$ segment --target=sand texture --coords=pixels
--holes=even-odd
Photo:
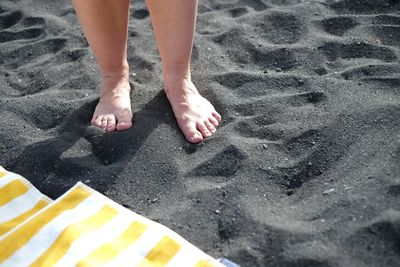
[[[70,2],[66,0],[1,0],[0,9],[0,165],[25,176],[43,192],[53,198],[59,196],[80,180],[126,207],[168,226],[214,257],[226,256],[245,267],[278,266],[400,266],[400,0],[201,0],[192,59],[193,79],[199,89],[216,107],[224,118],[217,134],[199,145],[188,144],[178,129],[171,109],[162,90],[161,68],[147,9],[143,1],[133,1],[129,29],[129,59],[133,93],[134,127],[126,132],[107,134],[89,125],[98,98],[99,72]]]

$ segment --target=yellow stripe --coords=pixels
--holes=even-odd
[[[54,204],[49,208],[36,216],[24,224],[19,228],[10,234],[0,241],[0,263],[4,262],[8,258],[12,255],[19,249],[27,243],[37,233],[48,223],[56,217],[68,209],[72,209],[92,194],[80,186],[69,193],[58,202]]]
[[[7,175],[7,171],[2,167],[0,165],[0,178],[5,177],[3,176]]]
[[[76,266],[79,267],[100,266],[110,261],[120,254],[121,252],[127,248],[133,243],[146,231],[147,225],[139,222],[133,222],[123,233],[114,240],[101,246],[95,250],[83,259]]]
[[[21,181],[17,179],[10,182],[4,186],[0,188],[0,206],[4,205],[27,192],[29,189],[29,187]]]
[[[213,264],[208,260],[203,259],[199,261],[195,266],[196,267],[213,267],[217,266]]]
[[[171,238],[167,236],[164,236],[156,245],[146,256],[145,259],[136,267],[162,267],[166,265],[175,255],[179,250],[180,246],[176,241]]]
[[[34,207],[29,210],[10,220],[6,222],[0,224],[0,237],[11,230],[12,229],[17,226],[31,216],[49,204],[46,200],[41,200],[37,202],[37,203]]]
[[[30,267],[35,267],[54,266],[65,254],[71,246],[75,240],[84,235],[101,227],[111,220],[118,212],[117,210],[105,204],[99,211],[87,218],[79,222],[73,224],[64,229],[62,232],[53,243],[35,262],[30,265]]]

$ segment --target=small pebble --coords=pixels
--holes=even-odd
[[[293,188],[289,188],[287,191],[287,195],[289,196],[293,194],[294,193],[294,189]]]
[[[267,145],[265,144],[263,144],[263,148],[266,149],[267,149]]]
[[[325,191],[321,194],[326,195],[327,195],[334,192],[335,190],[336,189],[332,188],[330,189],[329,189]]]
[[[151,203],[156,203],[158,200],[158,198],[155,198],[151,200]]]

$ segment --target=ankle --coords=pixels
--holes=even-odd
[[[172,93],[177,94],[181,94],[183,89],[190,87],[191,82],[191,78],[190,67],[188,63],[171,63],[169,64],[163,64],[163,73],[164,87],[164,91],[168,94]]]
[[[101,66],[101,72],[103,81],[114,80],[128,79],[129,77],[129,66],[127,62],[125,62],[119,65]]]
[[[127,76],[123,75],[112,75],[114,76],[109,76],[103,77],[100,93],[101,97],[106,95],[110,96],[115,96],[124,95],[127,93],[129,94],[131,90],[130,86],[129,79]]]
[[[164,81],[173,80],[189,80],[191,79],[190,68],[190,63],[188,62],[178,62],[174,63],[163,63],[163,73]]]
[[[168,81],[164,80],[164,91],[169,99],[173,98],[174,99],[185,99],[190,96],[197,95],[198,95],[198,92],[195,86],[191,80],[187,78],[181,78],[177,79],[173,78]]]

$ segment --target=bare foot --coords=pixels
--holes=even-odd
[[[221,117],[215,110],[212,104],[206,99],[199,94],[195,86],[190,79],[190,74],[182,76],[173,74],[164,74],[164,83],[165,91],[171,105],[179,126],[188,141],[192,143],[198,143],[215,133],[217,127],[221,121]]]
[[[116,130],[120,131],[128,129],[132,126],[132,118],[130,94],[130,87],[127,75],[123,75],[116,73],[116,75],[104,75],[101,90],[100,100],[96,107],[91,123],[95,126],[100,128],[108,132],[111,132]]]

